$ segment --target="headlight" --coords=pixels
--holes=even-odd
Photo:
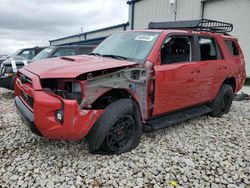
[[[52,93],[61,97],[68,100],[75,100],[80,104],[82,100],[82,83],[79,81],[70,80],[64,79],[66,80],[60,79],[44,79],[40,81],[44,92]]]
[[[56,111],[56,114],[55,114],[57,121],[60,121],[58,122],[63,123],[64,117],[63,110]]]

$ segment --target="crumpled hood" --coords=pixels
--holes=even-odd
[[[42,79],[45,78],[74,78],[82,74],[100,70],[107,70],[107,69],[123,67],[130,66],[138,64],[134,62],[117,60],[109,58],[90,56],[84,55],[80,55],[82,56],[75,56],[56,58],[52,58],[44,60],[34,61],[26,66],[25,67],[24,69],[37,75]]]

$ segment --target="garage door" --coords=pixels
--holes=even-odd
[[[231,34],[237,37],[244,52],[247,65],[247,77],[249,77],[250,79],[250,0],[209,0],[204,2],[204,18],[219,20],[227,22],[233,23],[234,27],[234,29],[232,33]]]

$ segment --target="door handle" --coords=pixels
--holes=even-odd
[[[225,69],[226,71],[227,67],[228,66],[223,66],[225,67],[219,67],[219,70]]]
[[[195,70],[190,72],[192,73],[190,74],[199,73],[200,73],[200,70]]]

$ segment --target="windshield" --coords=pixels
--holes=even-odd
[[[160,33],[158,32],[125,32],[121,33],[117,33],[112,35],[102,42],[91,54],[96,55],[111,57],[117,57],[141,63],[144,63],[146,59],[154,45]]]
[[[35,56],[32,60],[39,60],[49,58],[50,53],[51,53],[54,48],[48,47],[50,48],[46,48],[44,49]]]

